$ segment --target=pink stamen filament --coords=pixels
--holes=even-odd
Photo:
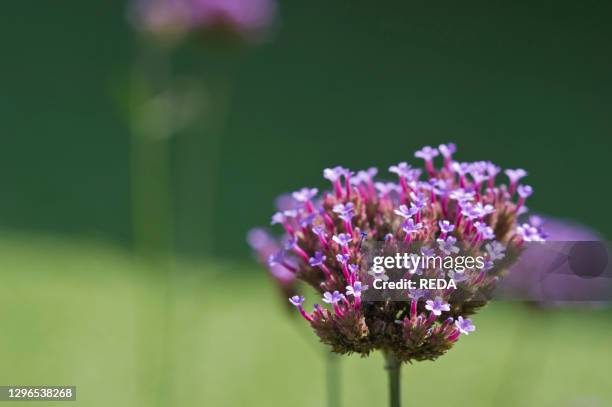
[[[484,279],[486,274],[485,270],[482,270],[479,274],[477,278],[476,279],[473,284],[480,284]]]
[[[460,225],[461,225],[462,215],[460,210],[459,209],[456,216],[455,227],[456,230],[459,229]]]
[[[434,177],[435,175],[435,170],[433,166],[433,163],[431,159],[426,159],[425,162],[426,169],[430,177]]]
[[[334,225],[333,221],[329,215],[325,212],[324,211],[323,216],[324,220],[328,229],[330,229],[330,231],[333,231],[334,227]]]
[[[303,318],[305,318],[307,321],[312,322],[313,320],[313,319],[304,309],[302,305],[300,305],[299,304],[298,309]]]
[[[308,213],[310,214],[314,212],[314,207],[311,201],[309,200],[305,202],[305,207]]]
[[[358,191],[363,200],[367,202],[368,201],[370,197],[370,193],[365,186],[361,184],[357,188]]]
[[[341,309],[337,303],[334,303],[333,306],[335,313],[340,317],[344,316],[343,315],[343,313]]]
[[[348,269],[347,262],[344,262],[342,265],[342,269],[343,275],[346,281],[350,284],[350,274]]]
[[[452,162],[451,156],[449,155],[444,157],[444,166],[446,170],[450,170],[450,169]]]
[[[458,339],[460,335],[460,331],[457,329],[456,329],[448,336],[448,340],[453,342],[457,340]]]
[[[447,211],[448,197],[446,196],[444,196],[441,200],[442,215],[446,218],[447,216]]]
[[[337,198],[342,198],[342,186],[339,178],[335,180],[333,184],[334,186],[334,190]]]
[[[297,270],[296,268],[284,261],[280,264],[288,270],[295,273]]]
[[[294,230],[293,229],[289,224],[288,222],[283,222],[283,227],[287,233],[287,234],[292,235],[294,234]]]
[[[376,190],[374,184],[372,180],[369,180],[367,184],[368,186],[368,190],[371,197],[374,198],[376,197]]]
[[[345,178],[345,182],[346,196],[347,199],[350,199],[351,191],[350,181],[350,177],[348,174]]]
[[[306,262],[308,262],[310,257],[308,255],[304,250],[297,245],[297,242],[294,246],[294,248],[295,252],[301,256]]]
[[[404,176],[400,176],[399,179],[400,185],[404,194],[407,196],[408,194],[408,187],[407,182]]]
[[[324,233],[322,232],[318,234],[319,239],[321,243],[326,250],[329,250],[329,244],[326,238]]]
[[[517,182],[516,181],[512,181],[509,188],[509,193],[511,197],[513,195],[515,191],[517,186]]]
[[[343,302],[346,307],[349,307],[351,305],[347,298],[345,297],[347,296],[343,296],[342,299]]]
[[[417,314],[417,311],[418,299],[412,299],[411,303],[410,314],[410,318],[412,319],[416,318]]]
[[[327,266],[323,263],[320,266],[320,267],[323,271],[325,273],[326,277],[330,277],[331,276],[331,272]]]
[[[352,236],[353,236],[353,230],[352,226],[351,221],[345,221],[345,228],[348,234]]]
[[[430,312],[429,316],[426,322],[428,324],[432,324],[437,318],[437,316],[433,313],[435,312]]]

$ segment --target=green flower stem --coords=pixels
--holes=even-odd
[[[400,386],[400,376],[401,362],[397,358],[392,352],[384,352],[385,360],[385,368],[388,372],[389,380],[389,407],[400,407],[401,403]]]
[[[336,354],[326,349],[326,356],[325,360],[326,364],[327,407],[338,407],[341,405],[340,396],[341,392],[340,375],[340,357]]]

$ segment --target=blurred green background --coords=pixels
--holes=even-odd
[[[460,160],[490,159],[503,167],[525,167],[536,192],[527,204],[535,211],[582,222],[610,238],[612,219],[605,215],[609,205],[609,158],[612,148],[611,4],[603,2],[422,3],[399,1],[286,1],[281,3],[279,25],[266,44],[245,48],[212,46],[193,39],[173,51],[173,76],[206,79],[211,95],[203,104],[212,106],[200,126],[170,138],[170,195],[177,260],[170,266],[134,257],[131,167],[132,136],[124,108],[126,88],[143,45],[126,20],[125,1],[87,2],[68,0],[60,2],[8,2],[0,13],[1,69],[0,117],[4,143],[0,149],[0,265],[5,279],[1,289],[0,384],[77,384],[80,405],[322,405],[324,400],[322,351],[304,325],[290,320],[262,268],[252,261],[244,236],[249,227],[268,224],[276,195],[305,185],[323,187],[322,168],[339,164],[357,169],[376,165],[382,170],[399,161],[412,160],[412,151],[424,145],[456,141]],[[437,362],[406,367],[403,392],[407,405],[542,406],[612,406],[609,378],[612,364],[609,310],[535,312],[514,305],[495,304],[476,318],[478,330]],[[362,405],[380,405],[385,395],[381,357],[351,358],[343,367],[343,399]],[[214,94],[224,90],[222,114],[216,108]]]
[[[169,286],[175,300],[170,308],[165,300],[168,284],[144,263],[112,247],[52,239],[0,238],[0,264],[4,275],[0,291],[0,319],[4,324],[0,340],[0,384],[77,384],[77,406],[326,406],[323,348],[293,309],[289,319],[285,301],[277,297],[276,289],[248,264],[228,263],[182,263]],[[612,333],[609,310],[541,310],[508,303],[494,303],[473,318],[478,328],[437,361],[404,365],[402,385],[404,405],[500,407],[604,407],[612,404],[610,377]],[[365,360],[355,356],[344,358],[341,367],[343,406],[386,406],[386,381],[381,354],[375,353]],[[170,336],[164,340],[165,321],[169,321]],[[74,402],[48,404],[74,406]]]
[[[536,192],[529,206],[551,215],[574,218],[611,236],[612,218],[605,215],[610,198],[607,179],[612,131],[611,110],[612,76],[610,5],[603,2],[514,2],[510,4],[439,2],[432,4],[388,0],[375,7],[370,1],[282,2],[280,27],[266,45],[238,52],[209,52],[194,42],[177,57],[178,70],[197,71],[213,66],[232,80],[232,103],[226,130],[218,145],[218,181],[211,184],[206,177],[206,131],[172,140],[174,176],[181,180],[176,187],[180,248],[195,255],[202,251],[204,230],[198,230],[208,193],[214,197],[214,254],[227,257],[248,254],[243,235],[254,224],[268,224],[276,195],[305,185],[326,186],[321,176],[324,166],[343,165],[358,169],[373,165],[384,169],[401,160],[412,160],[412,152],[423,145],[455,140],[461,160],[490,159],[504,167],[526,167]],[[0,179],[5,199],[0,200],[1,224],[7,228],[103,238],[130,245],[129,131],[114,99],[115,88],[127,80],[137,47],[136,38],[125,18],[125,2],[117,1],[95,4],[66,0],[60,4],[48,2],[10,2],[0,16],[2,44],[2,128],[6,142],[0,152]]]

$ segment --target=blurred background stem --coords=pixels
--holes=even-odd
[[[159,381],[157,385],[157,401],[160,406],[172,405],[172,389],[174,340],[173,335],[175,302],[174,297],[175,241],[174,205],[172,182],[172,164],[170,143],[172,132],[170,112],[162,108],[164,104],[160,97],[169,88],[170,76],[169,60],[167,50],[144,43],[141,48],[141,52],[134,65],[131,82],[129,118],[132,134],[130,147],[130,162],[132,205],[132,233],[135,252],[161,274],[163,289],[160,310],[161,315],[156,319],[160,323],[159,350]]]
[[[133,237],[135,251],[148,259],[171,255],[173,251],[173,223],[170,166],[170,156],[168,140],[163,139],[159,140],[136,136],[132,137],[130,154],[131,164],[131,181],[133,208],[132,207]]]
[[[197,125],[192,133],[181,141],[177,154],[177,167],[179,187],[182,194],[180,201],[186,215],[179,220],[180,246],[209,258],[214,255],[215,220],[217,212],[216,206],[219,188],[222,146],[230,116],[233,93],[231,73],[223,72],[203,68],[195,75],[193,88],[200,94],[195,96],[198,111]],[[207,65],[204,60],[201,65]]]

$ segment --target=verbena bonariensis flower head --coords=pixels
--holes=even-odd
[[[250,41],[260,39],[273,24],[276,17],[277,9],[275,0],[133,0],[130,9],[130,17],[136,28],[141,31],[165,36],[170,35],[174,36],[190,32],[201,33],[222,32],[236,35],[242,39]]]
[[[476,329],[468,317],[486,303],[501,273],[513,260],[523,241],[543,240],[541,229],[518,223],[517,217],[526,211],[525,202],[532,192],[531,187],[519,184],[519,180],[527,173],[523,170],[509,170],[509,184],[498,184],[495,179],[501,169],[488,161],[469,163],[453,161],[456,145],[448,144],[434,148],[427,146],[413,154],[424,162],[424,170],[403,162],[388,168],[398,179],[393,182],[376,181],[377,169],[355,172],[340,166],[323,170],[324,177],[331,182],[331,190],[318,195],[316,189],[302,189],[292,195],[297,203],[294,209],[275,213],[271,223],[282,226],[287,244],[276,256],[287,261],[278,263],[317,291],[324,305],[315,304],[312,312],[305,311],[302,297],[290,299],[323,342],[331,346],[333,351],[341,354],[357,352],[364,356],[377,349],[392,353],[401,361],[435,359],[451,348],[461,335],[472,333]],[[389,277],[368,269],[365,249],[371,242],[379,242],[385,249],[410,246],[423,255],[457,256],[461,247],[464,252],[483,257],[481,269],[457,269],[451,272],[458,285],[455,289],[413,290],[401,301],[370,301],[363,297],[372,287],[373,280],[386,281]],[[434,265],[413,270],[406,278],[445,278]],[[435,160],[440,160],[443,164],[437,168]]]

